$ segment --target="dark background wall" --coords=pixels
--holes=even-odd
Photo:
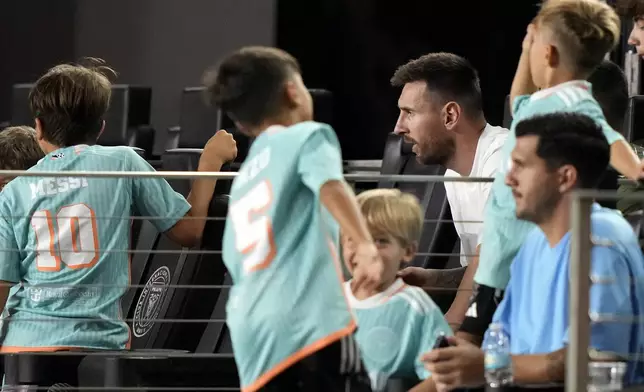
[[[136,0],[22,0],[0,2],[0,121],[9,119],[11,84],[32,81],[47,68],[62,61],[72,61],[84,56],[102,57],[119,72],[118,83],[146,85],[153,87],[152,124],[160,133],[179,122],[179,102],[182,88],[199,84],[204,69],[230,50],[243,45],[277,45],[293,53],[301,61],[305,81],[309,87],[330,89],[335,95],[335,125],[347,159],[380,159],[385,135],[393,129],[397,115],[396,103],[399,92],[388,85],[396,66],[430,51],[451,51],[467,57],[480,72],[488,120],[495,125],[501,123],[504,97],[508,93],[526,25],[536,12],[536,0],[508,2],[503,0],[452,2],[417,0]]]
[[[160,132],[178,123],[181,91],[184,87],[199,85],[204,70],[229,51],[244,45],[273,45],[275,38],[275,0],[20,0],[16,1],[0,1],[0,55],[3,59],[0,63],[0,121],[9,119],[11,85],[20,82],[32,82],[47,68],[60,62],[71,61],[87,56],[104,58],[119,74],[117,83],[146,85],[153,88],[152,125]]]

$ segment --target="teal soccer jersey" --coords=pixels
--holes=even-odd
[[[558,112],[573,112],[587,115],[601,125],[610,145],[624,138],[607,124],[601,108],[592,95],[590,83],[583,81],[572,81],[539,91],[529,96],[518,96],[513,103],[513,120],[510,133],[502,150],[502,166],[496,175],[485,213],[479,267],[474,278],[476,283],[498,289],[505,289],[510,277],[510,265],[529,232],[537,226],[533,224],[516,218],[516,206],[510,187],[505,184],[505,177],[507,173],[511,154],[516,142],[515,127],[520,121],[537,115]]]
[[[343,181],[341,154],[336,135],[329,125],[312,122],[304,122],[288,127],[271,127],[256,138],[232,186],[223,244],[224,262],[234,282],[227,305],[227,321],[243,392],[256,391],[281,372],[301,359],[350,334],[355,330],[355,325],[343,292],[341,271],[337,251],[339,234],[337,224],[320,202],[320,187],[330,180]]]
[[[159,231],[168,231],[189,209],[190,205],[161,178],[102,178],[62,177],[18,177],[5,186],[0,199],[0,280],[19,284],[8,305],[9,318],[2,346],[2,352],[63,350],[71,348],[124,349],[129,348],[129,330],[121,315],[120,300],[129,283],[129,250],[131,218],[134,209],[143,216],[163,217],[152,221]],[[47,155],[28,171],[64,172],[69,171],[154,171],[148,163],[128,147],[76,146],[57,150]]]
[[[356,315],[358,326],[356,336],[364,362],[369,374],[374,392],[384,391],[389,378],[426,379],[430,375],[420,360],[421,355],[432,350],[437,337],[442,333],[451,337],[452,332],[440,309],[421,288],[406,285],[399,278],[386,291],[362,300],[355,298],[350,287],[350,281],[345,283],[345,293]]]

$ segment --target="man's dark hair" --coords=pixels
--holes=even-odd
[[[620,67],[614,63],[608,60],[604,60],[587,79],[592,85],[592,89],[593,95],[599,104],[609,125],[618,132],[622,132],[625,118],[628,107],[628,102],[629,98],[627,81],[624,73]]]
[[[616,7],[619,14],[624,17],[634,20],[636,20],[644,18],[644,2],[641,0],[616,0]]]
[[[284,83],[295,73],[300,73],[300,68],[296,59],[286,52],[279,49],[266,47],[245,47],[230,54],[216,67],[206,72],[204,80],[209,101],[228,114],[233,120],[250,125],[258,125],[266,119],[279,114],[283,104],[283,93]]]
[[[391,84],[395,87],[401,87],[408,83],[424,81],[430,94],[435,94],[443,104],[453,100],[465,109],[466,116],[478,116],[482,110],[482,97],[478,73],[466,59],[455,54],[441,52],[439,53],[430,53],[399,67],[391,79]]]
[[[111,83],[106,75],[111,74],[115,75],[114,71],[104,65],[103,61],[99,59],[88,59],[84,61],[87,65],[66,64],[57,66],[52,68],[36,82],[29,95],[29,101],[32,114],[40,121],[44,138],[55,146],[63,147],[86,143],[94,144],[101,130],[104,118],[109,106],[111,95]]]
[[[609,164],[610,154],[610,148],[600,126],[588,116],[574,113],[553,113],[533,117],[522,121],[517,124],[515,130],[517,138],[530,135],[539,136],[537,155],[546,162],[547,167],[554,170],[564,165],[572,165],[577,170],[578,184],[581,188],[594,188]]]

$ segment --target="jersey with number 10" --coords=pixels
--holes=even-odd
[[[338,226],[320,202],[319,193],[322,184],[332,180],[343,180],[341,155],[337,138],[329,125],[312,122],[303,122],[287,128],[275,126],[264,131],[254,142],[246,159],[232,185],[223,246],[224,261],[234,283],[227,306],[227,319],[243,392],[257,391],[274,377],[294,363],[353,332],[356,326],[343,293],[341,273],[337,255]]]
[[[161,178],[108,178],[59,176],[55,177],[18,177],[4,187],[0,200],[0,280],[18,283],[17,291],[8,304],[9,317],[1,349],[5,352],[32,351],[50,351],[74,348],[125,349],[129,344],[129,329],[121,317],[120,300],[129,283],[129,249],[131,218],[133,210],[144,216],[161,217],[150,220],[160,232],[168,231],[189,209],[190,205]],[[75,146],[58,150],[47,155],[30,170],[62,173],[72,171],[155,171],[152,167],[129,147]]]

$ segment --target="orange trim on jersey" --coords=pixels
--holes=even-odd
[[[79,219],[76,217],[72,217],[71,220],[70,224],[72,233],[72,250],[77,253],[81,250],[79,244],[80,240],[79,235],[80,237],[79,226],[80,226]]]
[[[259,390],[275,377],[294,364],[304,358],[320,350],[354,332],[357,326],[354,320],[352,318],[350,324],[346,327],[311,344],[291,355],[267,372],[266,372],[254,382],[248,386],[241,388],[241,392],[254,392]]]
[[[3,346],[0,348],[0,352],[5,353],[35,352],[45,352],[68,351],[78,351],[92,349],[92,348],[81,347],[71,346],[56,346],[34,347],[8,346]]]
[[[343,276],[337,251],[332,241],[329,238],[328,243],[329,249],[337,275],[341,292],[345,301],[350,318],[349,324],[345,327],[305,347],[294,353],[265,373],[248,386],[241,388],[241,392],[254,392],[260,389],[275,377],[294,364],[302,359],[355,332],[357,325],[343,287]]]

